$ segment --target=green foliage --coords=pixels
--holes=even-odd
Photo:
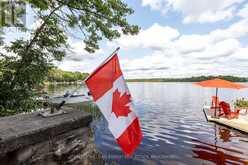
[[[243,98],[241,99],[237,99],[235,103],[234,104],[236,108],[248,108],[248,100],[246,100]]]
[[[52,60],[61,60],[65,53],[59,49],[61,46],[66,44],[66,37],[63,32],[59,27],[56,27],[58,22],[56,18],[50,17],[47,21],[46,25],[43,30],[39,32],[39,35],[35,32],[36,37],[35,40],[28,41],[18,40],[14,41],[10,46],[6,47],[8,51],[15,54],[15,56],[8,57],[3,58],[4,64],[3,69],[2,78],[0,82],[0,104],[7,109],[14,109],[18,112],[29,111],[35,107],[36,103],[34,97],[34,89],[41,85],[45,79],[49,69],[52,65]]]
[[[66,104],[67,107],[70,107],[77,110],[81,110],[85,112],[91,113],[94,119],[98,119],[102,116],[101,112],[98,107],[97,105],[92,102],[86,102],[82,103]]]
[[[236,82],[247,82],[248,80],[248,78],[243,77],[229,76],[224,76],[218,75],[220,76],[201,76],[197,77],[183,78],[160,78],[144,79],[130,79],[126,81],[133,82],[196,82],[212,79],[216,78],[220,78],[226,80]]]
[[[80,30],[82,34],[84,41],[86,45],[85,49],[90,52],[94,52],[95,50],[99,48],[99,41],[105,38],[111,40],[120,37],[121,33],[117,29],[118,26],[124,34],[137,34],[139,30],[139,27],[135,25],[130,25],[127,21],[126,17],[134,12],[133,10],[120,0],[92,0],[88,1],[84,0],[58,0],[54,1],[42,0],[24,0],[30,3],[33,7],[39,11],[46,11],[50,9],[52,10],[57,9],[52,16],[60,20],[60,26],[65,27],[63,31],[68,31],[68,28]]]
[[[31,34],[31,38],[17,40],[3,47],[8,51],[8,54],[0,52],[0,109],[0,115],[6,115],[34,110],[36,107],[37,103],[35,99],[35,89],[41,86],[46,79],[50,69],[53,67],[53,61],[57,60],[58,61],[62,60],[66,53],[67,46],[67,33],[70,31],[74,32],[75,31],[80,30],[86,45],[85,49],[89,52],[93,52],[99,48],[99,41],[105,38],[111,40],[120,37],[121,33],[116,29],[120,29],[125,34],[137,34],[139,29],[137,26],[128,24],[126,17],[134,12],[133,10],[120,0],[56,0],[52,1],[48,0],[22,0],[19,2],[25,2],[31,5],[31,6],[37,15],[42,21],[41,25],[35,29],[27,31]],[[66,72],[61,75],[48,77],[48,79],[54,79],[70,81],[83,78],[85,76],[78,73],[73,74],[68,72]]]
[[[23,20],[18,18],[22,17],[25,13],[25,3],[24,3],[21,1],[14,1],[11,0],[7,1],[0,1],[0,13],[1,17],[0,22],[0,28],[3,27],[7,27],[14,26],[23,27],[24,25],[22,21]]]
[[[69,82],[82,81],[90,74],[86,73],[77,72],[61,71],[63,70],[53,68],[53,69],[50,70],[47,77],[47,81],[52,82]]]

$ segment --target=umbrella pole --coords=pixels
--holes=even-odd
[[[218,94],[218,88],[216,88],[216,96],[215,100],[216,98],[215,103],[217,104],[217,102],[218,98],[217,100]],[[216,118],[216,110],[217,106],[216,104],[215,107],[215,111],[214,115]]]

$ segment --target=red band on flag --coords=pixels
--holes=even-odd
[[[95,102],[98,98],[99,98],[110,89],[112,88],[114,82],[118,77],[122,75],[122,74],[119,63],[118,56],[115,54],[104,64],[98,68],[95,72],[94,71],[86,81],[86,83],[88,87],[89,88]]]
[[[121,148],[127,157],[130,157],[132,154],[136,149],[141,142],[142,138],[142,133],[140,127],[138,118],[136,118],[128,127],[122,134],[118,139],[116,139],[118,144],[119,144]]]

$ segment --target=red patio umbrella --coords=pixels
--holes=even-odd
[[[209,80],[207,80],[195,83],[193,84],[203,87],[216,88],[216,98],[217,99],[218,94],[218,88],[223,88],[238,89],[246,88],[246,86],[238,83],[236,83],[229,81],[217,78]],[[216,107],[215,109],[215,117],[216,115]],[[218,101],[216,100],[216,102]]]

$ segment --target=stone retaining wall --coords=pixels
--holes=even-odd
[[[17,115],[9,117],[0,118],[0,165],[76,165],[99,164],[104,164],[101,154],[97,151],[93,139],[93,135],[89,126],[89,125],[92,120],[91,114],[78,110],[66,109],[67,114],[46,118],[38,115],[38,112],[27,114]]]

